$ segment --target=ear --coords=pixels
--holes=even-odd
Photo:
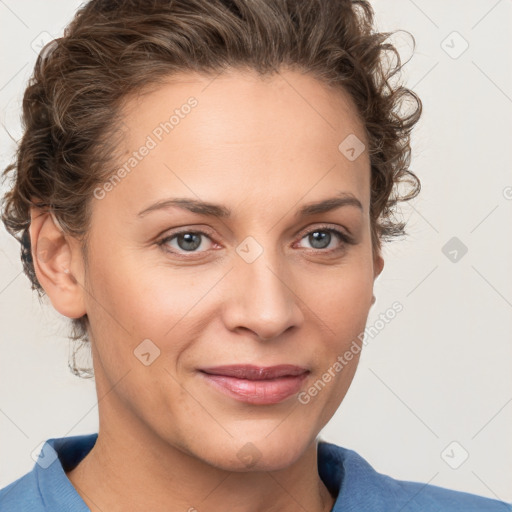
[[[383,269],[384,265],[384,260],[380,252],[379,251],[374,260],[374,281],[381,273]],[[375,295],[373,295],[371,304],[373,305],[374,304],[376,300]]]
[[[31,222],[29,230],[30,236],[32,257],[37,278],[56,310],[63,315],[70,318],[79,318],[86,314],[84,297],[83,278],[84,274],[79,242],[74,238],[64,233],[50,212],[44,211],[36,207],[31,207],[30,211],[31,217]]]
[[[374,280],[380,275],[384,267],[384,260],[380,252],[376,255],[374,263]]]

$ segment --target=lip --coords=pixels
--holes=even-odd
[[[266,405],[279,403],[298,392],[310,371],[305,368],[288,364],[268,367],[262,367],[251,365],[228,365],[199,369],[200,375],[217,390],[237,400],[251,404]]]
[[[202,372],[213,375],[219,375],[231,377],[236,377],[240,379],[257,380],[273,379],[286,376],[298,376],[308,371],[307,369],[299,366],[288,364],[283,364],[267,367],[263,367],[252,365],[227,365],[200,369]]]

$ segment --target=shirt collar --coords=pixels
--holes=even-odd
[[[352,512],[370,506],[373,512],[381,511],[381,505],[370,497],[381,493],[377,492],[382,483],[375,477],[378,475],[372,467],[354,451],[320,440],[317,445],[319,475],[330,492],[336,499],[332,512]],[[65,473],[75,467],[89,452],[97,441],[98,433],[91,434],[48,439],[42,449],[34,469],[40,493],[45,506],[51,509],[73,510],[79,512],[89,512],[88,508]]]
[[[94,446],[98,433],[94,434],[48,439],[43,446],[34,467],[37,484],[43,503],[48,510],[73,510],[77,512],[90,512],[90,510],[77,492],[65,473],[77,465]]]

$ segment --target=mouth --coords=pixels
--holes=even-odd
[[[201,376],[218,391],[239,401],[256,405],[267,405],[279,403],[296,394],[300,389],[309,372],[306,368],[288,364],[268,367],[262,367],[251,365],[231,365],[206,368],[198,370]]]

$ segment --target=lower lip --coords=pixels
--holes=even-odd
[[[274,379],[260,380],[250,380],[218,375],[207,374],[203,372],[200,372],[210,384],[220,391],[233,398],[246,403],[262,405],[276,404],[298,393],[302,386],[303,382],[307,376],[307,373],[296,376],[288,376]]]

